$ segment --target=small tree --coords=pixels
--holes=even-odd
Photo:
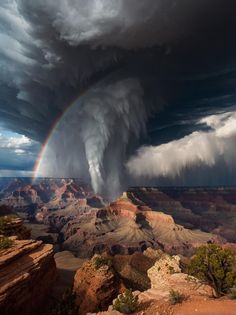
[[[192,275],[205,282],[212,286],[214,290],[217,297],[224,295],[228,292],[231,287],[235,284],[236,278],[236,273],[234,269],[236,262],[235,253],[228,249],[224,249],[218,245],[212,244],[207,245],[209,246],[202,246],[198,248],[196,254],[192,259],[188,267],[188,272]]]
[[[113,309],[118,311],[124,314],[129,314],[135,311],[138,305],[138,297],[133,295],[132,291],[131,289],[127,289],[123,294],[120,294],[114,302],[113,305]]]

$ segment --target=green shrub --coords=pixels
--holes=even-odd
[[[185,296],[178,291],[176,290],[171,290],[169,293],[169,300],[170,304],[174,305],[180,303],[182,303],[185,297]]]
[[[9,248],[10,247],[13,245],[13,240],[12,240],[7,237],[0,237],[0,250]]]
[[[93,259],[93,261],[95,265],[96,269],[98,269],[103,266],[105,265],[109,267],[113,266],[112,265],[112,260],[107,258],[104,258],[99,256],[95,256]]]
[[[124,293],[119,295],[115,301],[113,303],[113,309],[118,311],[124,314],[129,314],[135,311],[138,305],[138,297],[133,295],[132,291],[130,288],[129,290],[127,289]]]
[[[9,227],[9,223],[11,223],[14,219],[18,218],[14,215],[7,215],[9,216],[4,216],[0,217],[0,234],[4,234],[8,229]]]
[[[235,300],[236,298],[236,286],[235,288],[231,288],[229,291],[228,297],[231,299]]]
[[[202,246],[197,249],[196,255],[192,258],[188,267],[188,273],[207,283],[213,287],[216,296],[219,297],[226,294],[234,285],[236,281],[236,272],[234,271],[235,263],[236,265],[235,253],[228,249],[224,249],[216,244],[211,244],[207,246]]]

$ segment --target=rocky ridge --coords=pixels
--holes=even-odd
[[[90,257],[95,253],[106,251],[114,255],[120,254],[122,255],[131,254],[137,251],[142,252],[148,247],[159,248],[172,254],[179,253],[186,255],[190,255],[194,252],[194,248],[202,244],[213,241],[221,242],[221,240],[208,233],[205,233],[199,230],[189,230],[175,223],[172,217],[161,212],[154,211],[150,208],[146,206],[134,203],[132,199],[125,193],[121,197],[106,207],[99,209],[89,209],[79,213],[65,224],[61,231],[64,236],[64,241],[63,245],[64,249],[76,252],[77,255]]]
[[[0,250],[0,314],[22,314],[27,315],[41,313],[45,300],[50,292],[51,288],[56,276],[56,269],[53,257],[53,250],[52,245],[44,245],[41,241],[27,240],[18,240],[14,239],[13,245],[9,248]]]

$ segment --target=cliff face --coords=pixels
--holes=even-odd
[[[211,187],[163,187],[155,188],[135,187],[128,190],[128,194],[134,202],[147,205],[156,211],[161,211],[172,216],[177,223],[182,225],[187,228],[196,229],[203,229],[207,232],[210,232],[223,237],[229,242],[235,242],[236,240],[235,228],[236,220],[236,187],[221,187],[217,188]]]
[[[53,250],[52,245],[44,245],[41,241],[25,240],[15,240],[13,245],[9,249],[0,250],[0,314],[10,314],[29,315],[41,312],[56,276],[56,268],[53,256]]]
[[[104,264],[100,266],[96,265],[96,260],[101,259],[101,256],[94,256],[91,260],[86,263],[76,272],[74,280],[74,290],[76,297],[76,304],[78,307],[78,314],[83,315],[87,314],[89,312],[94,312],[100,310],[106,310],[108,306],[117,295],[119,294],[123,287],[121,281],[117,276],[114,270],[111,266]]]

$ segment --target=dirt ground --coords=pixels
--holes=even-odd
[[[236,315],[236,300],[214,300],[199,298],[193,298],[195,299],[190,299],[180,304],[172,306],[167,302],[163,302],[149,301],[151,302],[146,304],[140,305],[140,309],[134,315],[196,315]]]

